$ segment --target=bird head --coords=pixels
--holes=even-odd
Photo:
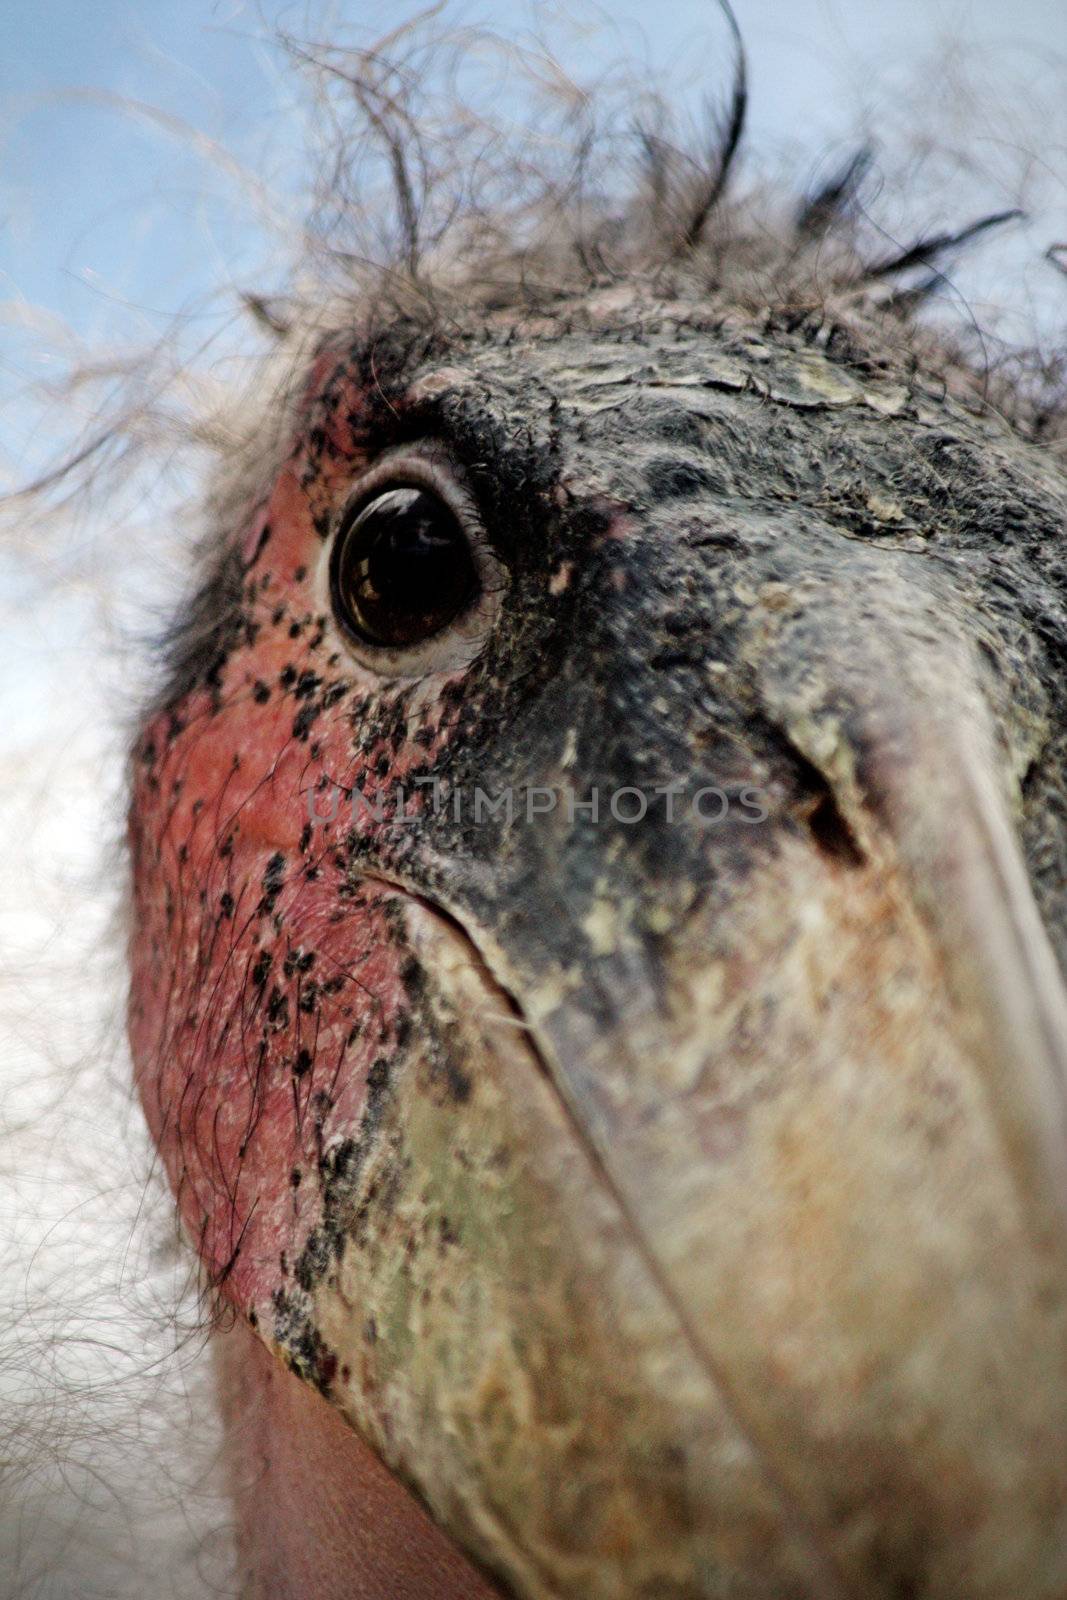
[[[1067,1017],[1054,947],[1065,927],[1063,476],[1003,421],[967,408],[929,378],[834,331],[612,290],[548,317],[494,314],[443,330],[366,315],[320,341],[285,414],[283,445],[211,552],[204,582],[171,644],[170,679],[133,752],[131,1035],[140,1094],[188,1231],[216,1290],[278,1358],[327,1399],[482,1567],[527,1596],[913,1596],[1048,1600],[1067,1591]]]

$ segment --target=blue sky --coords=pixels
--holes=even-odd
[[[227,0],[9,0],[0,11],[0,297],[19,297],[55,312],[84,334],[108,333],[129,320],[118,312],[122,300],[152,316],[174,312],[226,270],[231,275],[256,256],[245,219],[237,226],[232,201],[197,157],[135,117],[86,97],[86,92],[129,97],[189,122],[258,167],[285,165],[290,85],[270,38],[275,20],[299,33],[328,31],[328,7]],[[968,42],[1004,80],[1013,100],[1031,87],[1048,94],[1056,75],[1067,90],[1067,6],[1059,0],[899,0],[735,0],[752,65],[751,143],[761,149],[798,150],[802,166],[868,116],[877,126],[880,101],[938,34]],[[613,0],[609,13],[619,36],[584,41],[591,62],[607,49],[647,50],[695,100],[694,77],[713,87],[721,78],[726,42],[711,0],[672,0],[655,8],[646,0]],[[334,9],[358,38],[373,39],[417,8],[394,0],[342,0]],[[486,19],[509,31],[566,6],[496,2],[456,8],[456,14]]]
[[[354,41],[367,44],[414,13],[414,4],[382,0],[8,0],[0,6],[0,490],[54,460],[70,426],[70,411],[38,403],[35,386],[64,365],[66,327],[91,351],[150,344],[184,312],[187,337],[207,340],[232,312],[238,287],[259,287],[266,242],[249,202],[184,138],[162,129],[166,117],[216,141],[256,174],[285,190],[302,168],[294,83],[273,38],[277,24],[302,37],[330,37],[332,15]],[[1067,109],[1067,4],[1060,0],[874,0],[733,0],[751,64],[750,150],[800,187],[871,131],[890,149],[908,135],[911,118],[952,140],[959,106],[940,70],[913,87],[914,74],[939,46],[947,66],[963,61],[972,86],[965,135],[947,188],[930,172],[909,198],[915,213],[902,227],[946,227],[1014,202],[1022,180],[1033,218],[1011,241],[960,265],[956,314],[986,319],[1007,300],[1023,339],[1034,320],[1062,331],[1067,286],[1040,257],[1050,243],[1067,238],[1067,122],[1053,113]],[[610,58],[648,59],[666,74],[683,109],[692,110],[729,79],[729,41],[713,0],[612,0],[601,7],[564,0],[465,0],[447,15],[519,34],[535,21],[562,43],[562,59],[576,77],[590,81]],[[0,632],[14,665],[2,678],[29,684],[21,718],[6,716],[8,726],[37,724],[45,657],[65,682],[87,646],[56,592],[29,618],[36,581],[10,553],[0,556]],[[87,533],[81,565],[89,571],[103,548]],[[64,574],[76,564],[70,542],[52,562]],[[152,108],[151,116],[120,108],[119,100]],[[602,25],[578,31],[575,14]]]

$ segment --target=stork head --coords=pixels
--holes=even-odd
[[[238,525],[221,527],[205,583],[174,643],[171,685],[136,743],[131,823],[134,875],[131,1032],[140,1092],[188,1231],[216,1288],[277,1358],[323,1395],[480,1565],[522,1596],[860,1596],[1048,1600],[1067,1592],[1067,1093],[1064,998],[1053,944],[1066,926],[1064,479],[998,418],[972,415],[929,380],[833,336],[641,297],[595,297],[550,322],[510,317],[428,336],[404,321],[349,327],[320,345],[292,409],[285,449]]]

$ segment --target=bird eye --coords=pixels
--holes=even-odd
[[[339,623],[358,642],[392,651],[406,650],[432,638],[474,606],[482,587],[470,542],[454,510],[438,495],[426,487],[408,485],[389,488],[356,506],[337,534],[331,558],[331,599]]]

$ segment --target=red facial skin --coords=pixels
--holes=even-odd
[[[351,826],[349,812],[310,828],[308,802],[320,783],[392,787],[447,734],[439,707],[421,744],[378,741],[357,753],[353,737],[365,699],[313,587],[322,542],[313,520],[343,505],[360,467],[360,395],[333,358],[321,358],[313,375],[300,438],[315,429],[316,446],[299,443],[243,539],[244,595],[241,638],[215,670],[148,722],[136,747],[130,830],[133,873],[130,1032],[136,1079],[150,1128],[209,1280],[253,1324],[269,1332],[307,1236],[322,1217],[320,1158],[343,1139],[356,1137],[376,1062],[398,1048],[411,1013],[404,972],[410,961],[389,911],[401,893],[378,880],[352,885],[339,839]],[[282,1469],[290,1511],[275,1526],[258,1511],[243,1535],[245,1560],[266,1573],[264,1594],[490,1594],[458,1556],[437,1588],[395,1586],[391,1550],[437,1560],[448,1544],[327,1404],[240,1330],[223,1336],[225,1408],[234,1439],[251,1438],[272,1483]],[[374,1543],[381,1567],[369,1563],[365,1520],[380,1515],[391,1522]],[[314,1354],[304,1375],[328,1387],[333,1356]],[[375,778],[375,762],[388,752],[389,779]],[[336,1569],[334,1588],[323,1574],[322,1549]],[[250,1557],[248,1538],[268,1544]]]
[[[387,909],[397,892],[376,881],[351,889],[340,842],[351,812],[308,826],[317,784],[375,786],[374,766],[385,744],[353,752],[353,675],[312,589],[321,542],[312,516],[343,502],[359,469],[361,454],[340,414],[359,405],[332,372],[330,400],[313,391],[305,420],[326,430],[327,443],[313,463],[302,444],[284,466],[268,502],[245,535],[245,636],[217,672],[213,687],[201,683],[147,724],[137,745],[130,823],[134,900],[130,1034],[138,1088],[189,1233],[212,1280],[241,1311],[262,1310],[286,1275],[286,1259],[317,1221],[318,1185],[308,1180],[325,1148],[357,1130],[373,1060],[394,1044],[409,1007],[399,975],[406,956],[387,927]],[[389,752],[388,790],[425,748]],[[300,735],[293,724],[312,707],[304,674],[314,674],[316,702],[333,699]]]

